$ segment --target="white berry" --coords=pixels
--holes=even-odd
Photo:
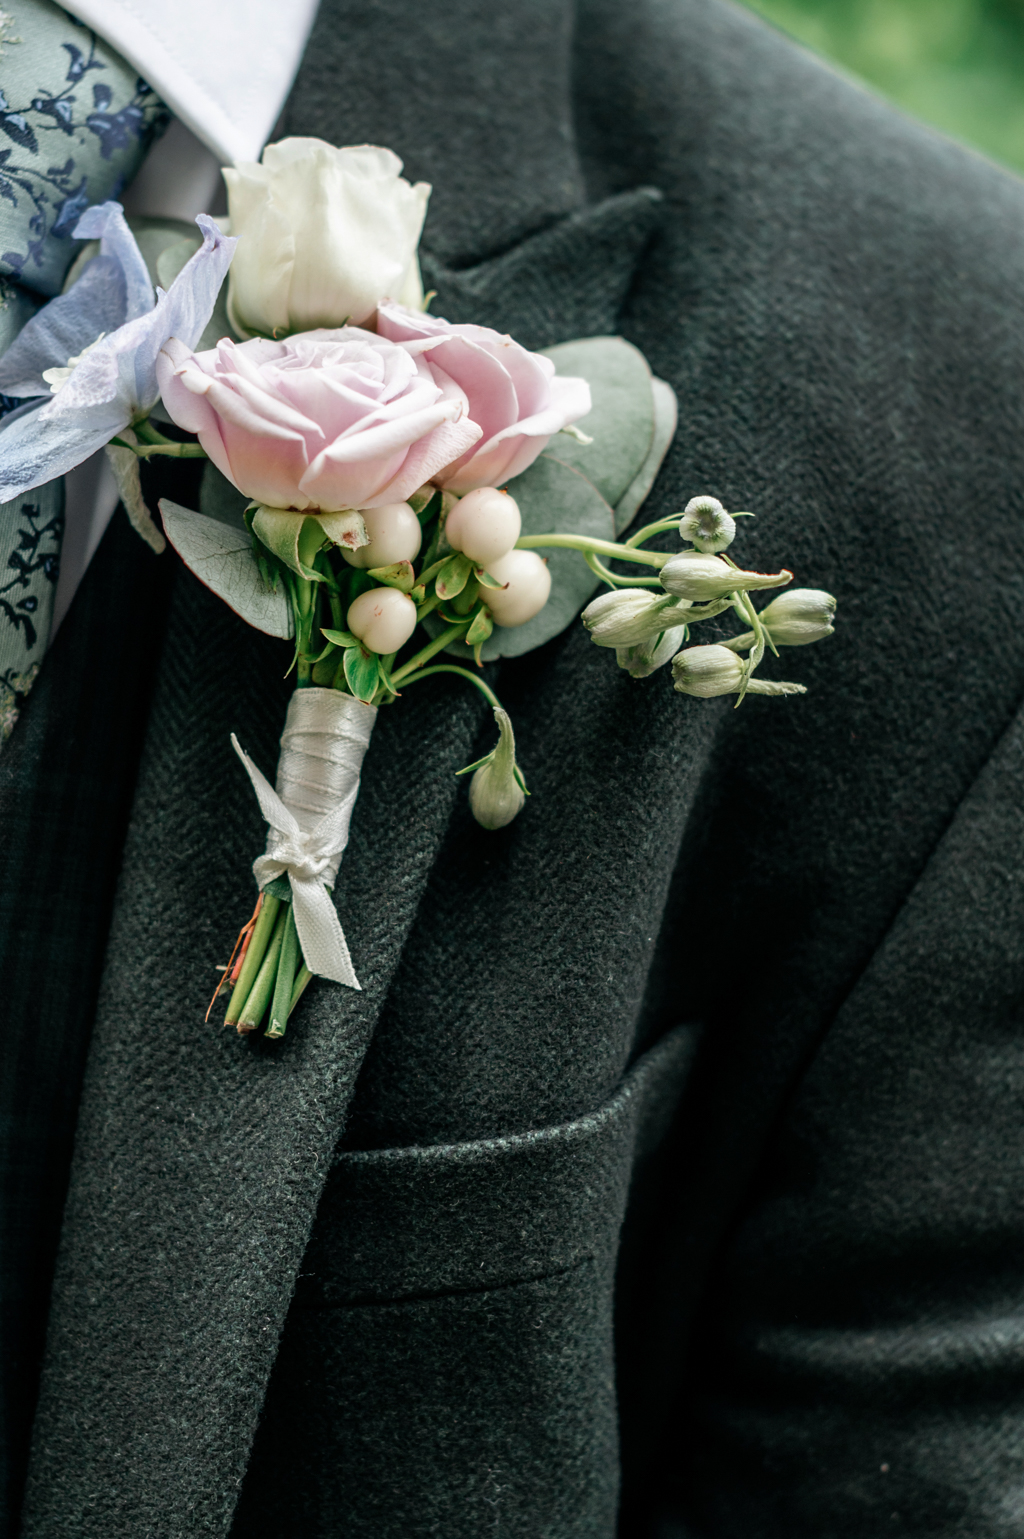
[[[347,628],[372,652],[384,655],[396,652],[411,637],[416,625],[416,605],[410,597],[396,588],[376,587],[359,595],[348,609]]]
[[[467,493],[449,513],[445,527],[445,534],[453,550],[460,551],[476,564],[484,566],[506,555],[514,546],[521,533],[521,517],[517,503],[509,494],[490,487],[482,487]]]
[[[419,520],[408,503],[402,502],[361,510],[370,543],[352,551],[342,546],[343,558],[351,565],[363,570],[385,567],[404,560],[413,561],[421,548],[422,532]]]
[[[513,549],[499,560],[491,562],[487,569],[490,575],[506,586],[501,589],[481,588],[481,595],[496,624],[503,627],[516,627],[533,618],[545,605],[550,594],[551,578],[549,570],[543,559],[534,551]]]

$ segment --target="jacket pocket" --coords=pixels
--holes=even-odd
[[[615,1528],[618,1469],[612,1342],[613,1281],[618,1240],[633,1166],[660,1138],[688,1067],[692,1037],[679,1029],[642,1057],[604,1108],[562,1126],[469,1143],[341,1154],[332,1167],[286,1325],[236,1518],[232,1539],[426,1539],[427,1535],[453,1539],[611,1539]]]

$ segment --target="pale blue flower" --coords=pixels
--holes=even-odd
[[[51,301],[30,320],[0,361],[0,395],[34,397],[0,422],[0,502],[7,502],[75,467],[124,429],[149,414],[159,397],[155,360],[172,335],[194,349],[209,319],[236,246],[206,214],[196,218],[204,241],[167,290],[152,287],[145,264],[118,203],[109,202],[87,210],[74,229],[76,239],[100,238],[100,253],[68,292]]]

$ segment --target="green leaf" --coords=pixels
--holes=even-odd
[[[322,633],[328,641],[341,648],[348,648],[359,645],[358,638],[348,631],[322,628]]]
[[[473,647],[487,640],[493,632],[494,626],[492,617],[486,609],[481,609],[475,616],[465,636],[465,645]]]
[[[355,550],[369,543],[369,539],[362,514],[355,510],[329,512],[320,511],[313,515],[328,539],[332,544],[351,550]]]
[[[651,378],[654,415],[654,434],[647,456],[634,479],[614,508],[616,531],[621,534],[629,527],[650,492],[674,436],[677,424],[678,411],[675,393],[670,385],[656,377]]]
[[[234,529],[217,520],[162,498],[159,505],[167,538],[188,568],[247,623],[270,635],[286,639],[293,635],[291,607],[284,590],[271,590],[262,579],[249,534],[243,529]]]
[[[494,590],[503,588],[505,585],[500,583],[482,568],[475,568],[475,576],[480,586],[486,588]]]
[[[270,881],[262,890],[265,896],[271,896],[282,902],[290,903],[292,899],[291,884],[287,875],[283,874]]]
[[[613,508],[624,496],[645,465],[654,438],[655,418],[650,368],[640,351],[619,337],[592,337],[561,344],[545,350],[560,374],[582,376],[591,387],[592,411],[576,425],[595,441],[585,446],[563,433],[549,443],[547,452],[585,475]],[[510,491],[518,502],[521,477],[510,483]],[[564,528],[557,516],[548,528]]]
[[[403,560],[384,567],[369,570],[369,576],[374,579],[380,584],[396,588],[405,593],[410,593],[415,585],[416,580],[413,566],[410,560]]]
[[[438,596],[443,602],[455,597],[463,591],[473,571],[473,566],[469,559],[462,554],[457,552],[450,557],[442,567],[437,576],[435,585]]]
[[[345,677],[351,691],[357,699],[369,703],[377,689],[379,677],[379,666],[376,654],[365,652],[361,646],[357,645],[346,649],[344,656],[344,667]]]
[[[251,529],[260,541],[289,568],[308,580],[321,581],[320,575],[310,564],[323,542],[323,531],[318,519],[293,511],[284,510],[258,505],[253,515]]]

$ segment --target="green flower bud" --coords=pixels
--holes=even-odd
[[[685,641],[687,633],[687,626],[677,626],[667,630],[657,637],[633,646],[616,648],[617,664],[636,678],[645,678],[671,660]]]
[[[759,619],[777,645],[798,646],[813,643],[833,634],[834,627],[832,623],[836,608],[836,599],[830,594],[821,590],[798,589],[782,594],[770,603],[760,615]]]
[[[583,622],[590,632],[591,638],[597,645],[619,649],[640,645],[656,637],[667,628],[682,621],[690,605],[646,589],[622,588],[601,594],[589,604],[582,614]]]
[[[700,496],[689,500],[679,526],[680,539],[691,541],[697,550],[704,553],[715,553],[728,547],[736,536],[736,523],[718,499],[708,496]]]
[[[724,646],[712,644],[688,648],[677,655],[672,664],[675,691],[703,698],[710,698],[740,691],[744,676],[744,664],[737,655]]]
[[[494,714],[499,730],[499,741],[494,750],[482,760],[459,773],[475,770],[470,786],[469,795],[470,808],[477,822],[487,829],[496,830],[509,824],[522,809],[527,792],[522,774],[516,763],[514,734],[509,716],[502,708],[495,708]]]
[[[762,574],[740,570],[717,556],[704,554],[696,551],[686,551],[670,558],[661,569],[659,575],[662,585],[670,594],[692,601],[709,601],[721,598],[733,591],[740,590],[766,589],[781,586],[791,581],[792,573],[786,570],[773,574]]]

